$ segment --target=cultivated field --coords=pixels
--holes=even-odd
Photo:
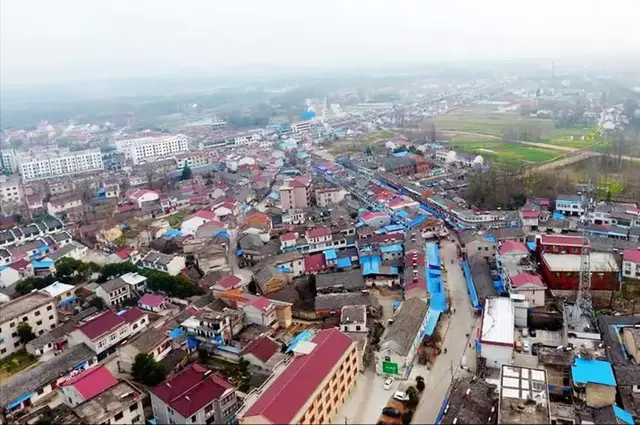
[[[550,161],[555,159],[562,155],[562,152],[515,143],[509,143],[493,140],[495,141],[463,142],[452,143],[452,147],[456,150],[465,152],[478,154],[498,165],[509,167],[515,167],[525,165]]]

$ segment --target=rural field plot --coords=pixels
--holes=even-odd
[[[452,148],[460,151],[482,155],[485,158],[499,165],[510,167],[515,167],[529,164],[540,163],[550,161],[555,159],[562,155],[560,152],[538,147],[529,146],[517,143],[509,143],[498,141],[481,141],[479,142],[461,142],[452,144]]]
[[[505,130],[510,129],[514,130],[527,128],[528,129],[535,129],[538,134],[542,137],[548,137],[555,128],[554,124],[552,120],[527,117],[512,113],[505,113],[491,112],[484,110],[468,109],[465,109],[438,116],[433,120],[438,130],[445,131],[455,131],[489,135],[498,137],[502,137]]]

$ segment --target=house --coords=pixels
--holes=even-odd
[[[262,268],[254,275],[254,279],[261,294],[266,295],[277,291],[283,288],[290,280],[286,274],[277,270],[276,267],[268,266]]]
[[[367,322],[367,314],[365,306],[344,306],[341,311],[340,318],[340,328],[342,332],[368,333]]]
[[[140,309],[155,312],[161,312],[170,307],[166,296],[161,295],[146,293],[139,299],[137,304]]]
[[[265,370],[272,370],[284,357],[281,352],[281,346],[275,341],[267,336],[263,336],[249,342],[243,349],[241,353],[242,358],[251,364]]]
[[[248,325],[253,324],[268,328],[277,328],[279,323],[277,318],[275,305],[267,298],[259,296],[246,296],[242,302],[238,302],[238,306],[245,314],[245,323]]]
[[[424,337],[427,321],[428,304],[418,298],[411,298],[403,303],[396,312],[390,325],[382,336],[379,349],[375,354],[376,373],[403,379],[408,378],[415,357]]]
[[[132,424],[141,425],[145,423],[144,411],[142,405],[143,393],[127,381],[120,381],[88,401],[84,402],[73,409],[73,411],[78,418],[80,423],[121,424]]]
[[[37,291],[35,291],[0,305],[0,335],[2,343],[0,345],[0,358],[7,356],[22,348],[24,345],[19,336],[17,330],[19,324],[25,322],[29,324],[34,335],[38,336],[55,328],[59,322],[55,299],[46,294]]]
[[[50,216],[55,217],[67,211],[77,208],[81,207],[83,205],[82,200],[78,197],[73,196],[69,196],[64,198],[53,198],[47,202],[47,212]]]
[[[108,307],[111,307],[122,303],[131,297],[130,287],[122,278],[114,278],[103,283],[99,284],[96,290],[96,295],[103,300]]]
[[[366,225],[373,229],[377,229],[381,227],[387,226],[391,223],[391,218],[389,214],[382,212],[374,212],[368,211],[360,216],[360,220]]]
[[[141,259],[139,263],[142,267],[160,271],[176,277],[185,267],[186,260],[184,256],[178,255],[169,255],[154,251],[150,251]]]
[[[55,299],[56,306],[64,306],[68,305],[72,303],[76,300],[75,294],[75,286],[66,284],[59,282],[55,282],[39,291]]]
[[[0,265],[0,288],[6,288],[21,280],[23,276],[21,274],[19,270],[13,267],[10,263],[9,265]]]
[[[556,254],[542,253],[540,264],[541,273],[550,289],[555,290],[567,290],[574,291],[578,289],[579,283],[579,278],[582,262],[581,255],[575,254]],[[613,253],[591,252],[590,257],[591,285],[592,290],[611,290],[616,291],[620,290],[621,285],[620,278],[620,267]]]
[[[589,359],[577,357],[574,361],[571,370],[574,397],[584,402],[588,407],[599,408],[615,404],[616,400],[616,382],[611,363],[603,360]]]
[[[514,306],[510,298],[490,298],[486,300],[482,316],[480,332],[480,356],[486,359],[487,367],[495,369],[500,368],[504,365],[510,365],[515,342],[514,336],[515,316]]]
[[[353,292],[362,292],[365,288],[365,284],[364,279],[360,270],[352,270],[348,271],[334,273],[320,274],[316,276],[316,290],[318,294]]]
[[[355,341],[337,329],[328,329],[318,332],[311,340],[298,342],[293,349],[296,355],[290,361],[282,365],[275,371],[273,379],[269,380],[264,386],[247,394],[244,404],[236,415],[240,425],[257,423],[272,424],[293,424],[302,423],[325,424],[330,423],[335,415],[355,386],[359,368],[359,359]]]
[[[346,192],[342,190],[338,187],[327,187],[323,188],[319,188],[315,190],[315,194],[316,204],[320,207],[324,208],[329,206],[333,204],[337,204],[343,200]]]
[[[166,331],[153,327],[149,327],[117,349],[118,356],[118,370],[124,372],[131,373],[131,368],[137,355],[141,353],[149,355],[156,361],[160,361],[166,357],[172,350],[172,346],[171,339]]]
[[[66,381],[84,370],[89,369],[97,365],[98,361],[94,352],[84,344],[80,344],[64,351],[56,356],[29,369],[23,371],[12,379],[3,383],[0,393],[0,404],[7,419],[11,419],[13,415],[20,414],[33,406],[41,407],[49,402],[59,402],[55,394],[57,388]]]
[[[117,344],[133,334],[141,331],[140,322],[144,327],[148,322],[147,315],[134,308],[129,310],[135,313],[140,313],[131,318],[108,311],[78,327],[69,334],[68,340],[70,346],[85,344],[101,357]]]
[[[625,249],[623,252],[623,260],[622,273],[623,277],[631,279],[640,280],[640,249]]]
[[[147,291],[147,278],[134,272],[130,272],[120,276],[120,279],[129,285],[130,292],[133,294],[138,293],[136,294],[141,294]]]
[[[199,227],[205,224],[210,223],[219,227],[223,229],[226,227],[223,223],[217,220],[214,212],[206,210],[201,210],[184,219],[182,223],[180,228],[182,235],[195,235]]]
[[[536,230],[539,224],[540,212],[535,209],[525,208],[521,208],[519,211],[520,218],[522,222],[522,226],[530,230]]]
[[[555,208],[556,212],[561,213],[566,216],[581,216],[584,214],[583,201],[581,196],[577,195],[564,195],[560,194],[556,199]]]
[[[524,295],[526,299],[531,307],[543,307],[545,304],[545,296],[546,286],[539,275],[528,273],[520,273],[510,277],[510,286],[512,291],[518,294]]]
[[[558,254],[581,254],[583,242],[581,236],[555,235],[541,235],[538,243],[540,247],[540,251],[543,253]]]
[[[72,408],[73,408],[97,396],[118,383],[118,379],[114,377],[106,366],[98,366],[86,370],[66,381],[59,387],[61,391],[63,403]]]
[[[234,388],[225,380],[210,370],[198,364],[194,363],[174,376],[150,390],[151,402],[155,421],[160,424],[215,423],[222,424],[230,421],[238,407],[238,399]]]
[[[138,209],[142,209],[143,204],[153,202],[159,200],[159,194],[154,191],[146,189],[132,189],[125,192],[126,199],[134,203],[138,208]]]

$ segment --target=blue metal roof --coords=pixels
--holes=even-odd
[[[352,266],[352,263],[350,258],[348,257],[344,257],[342,258],[338,258],[337,263],[337,267],[340,268],[347,268]]]
[[[527,242],[527,244],[528,250],[535,251],[536,249],[536,243],[531,241]]]
[[[24,394],[17,399],[13,401],[5,406],[4,407],[9,410],[19,405],[23,402],[29,399],[37,393],[33,392],[30,392]]]
[[[634,425],[634,422],[632,414],[614,404],[613,408],[616,418],[626,424],[633,425]]]
[[[393,225],[389,225],[382,228],[386,233],[390,233],[395,232],[404,231],[404,226],[403,226],[399,224],[391,224]]]
[[[475,310],[479,310],[484,306],[480,306],[476,288],[472,278],[472,274],[471,274],[469,265],[467,261],[462,261],[462,266],[469,294],[472,306]]]
[[[380,247],[380,251],[383,253],[401,252],[403,248],[401,244],[392,244],[394,245],[390,245],[382,246]]]
[[[608,361],[598,360],[592,360],[580,358],[576,358],[574,364],[571,368],[573,381],[579,384],[586,384],[591,383],[610,386],[615,386],[616,382],[611,365]]]
[[[440,310],[432,309],[434,308],[429,308],[427,315],[427,322],[425,330],[425,335],[429,336],[433,335],[439,318],[442,312]]]
[[[439,249],[436,243],[431,242],[426,244],[427,262],[429,267],[434,267],[439,268],[441,267]]]
[[[337,255],[335,249],[329,249],[324,251],[323,252],[324,256],[326,261],[332,260],[336,260],[337,259]]]
[[[39,261],[34,261],[32,262],[32,266],[35,268],[47,268],[52,267],[54,263],[52,260],[46,259],[45,260]]]
[[[426,221],[427,216],[423,215],[420,215],[409,222],[407,225],[410,228],[412,228]]]
[[[289,344],[286,351],[287,353],[292,352],[300,341],[306,340],[310,339],[313,335],[308,331],[303,331],[294,337]]]

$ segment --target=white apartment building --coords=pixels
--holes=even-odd
[[[8,176],[0,175],[0,204],[4,205],[11,203],[20,203],[22,200],[22,191],[20,183],[19,178]]]
[[[141,138],[117,140],[116,145],[117,152],[124,153],[126,158],[132,160],[135,165],[148,160],[167,157],[179,152],[185,152],[189,150],[188,137],[179,133],[178,135],[168,135],[153,137],[145,137]]]
[[[2,150],[0,154],[0,168],[10,171],[12,173],[17,171],[17,166],[13,152],[10,150]]]
[[[55,328],[58,324],[58,317],[55,302],[55,298],[40,292],[33,292],[1,305],[0,306],[0,358],[7,356],[20,349],[25,345],[21,342],[18,332],[18,328],[21,323],[25,322],[29,324],[33,333],[37,336],[41,335]]]
[[[20,173],[24,181],[30,181],[55,177],[71,175],[80,173],[98,171],[104,169],[101,153],[99,149],[90,149],[86,150],[73,152],[59,152],[54,153],[50,151],[33,155],[23,156],[18,159]]]

